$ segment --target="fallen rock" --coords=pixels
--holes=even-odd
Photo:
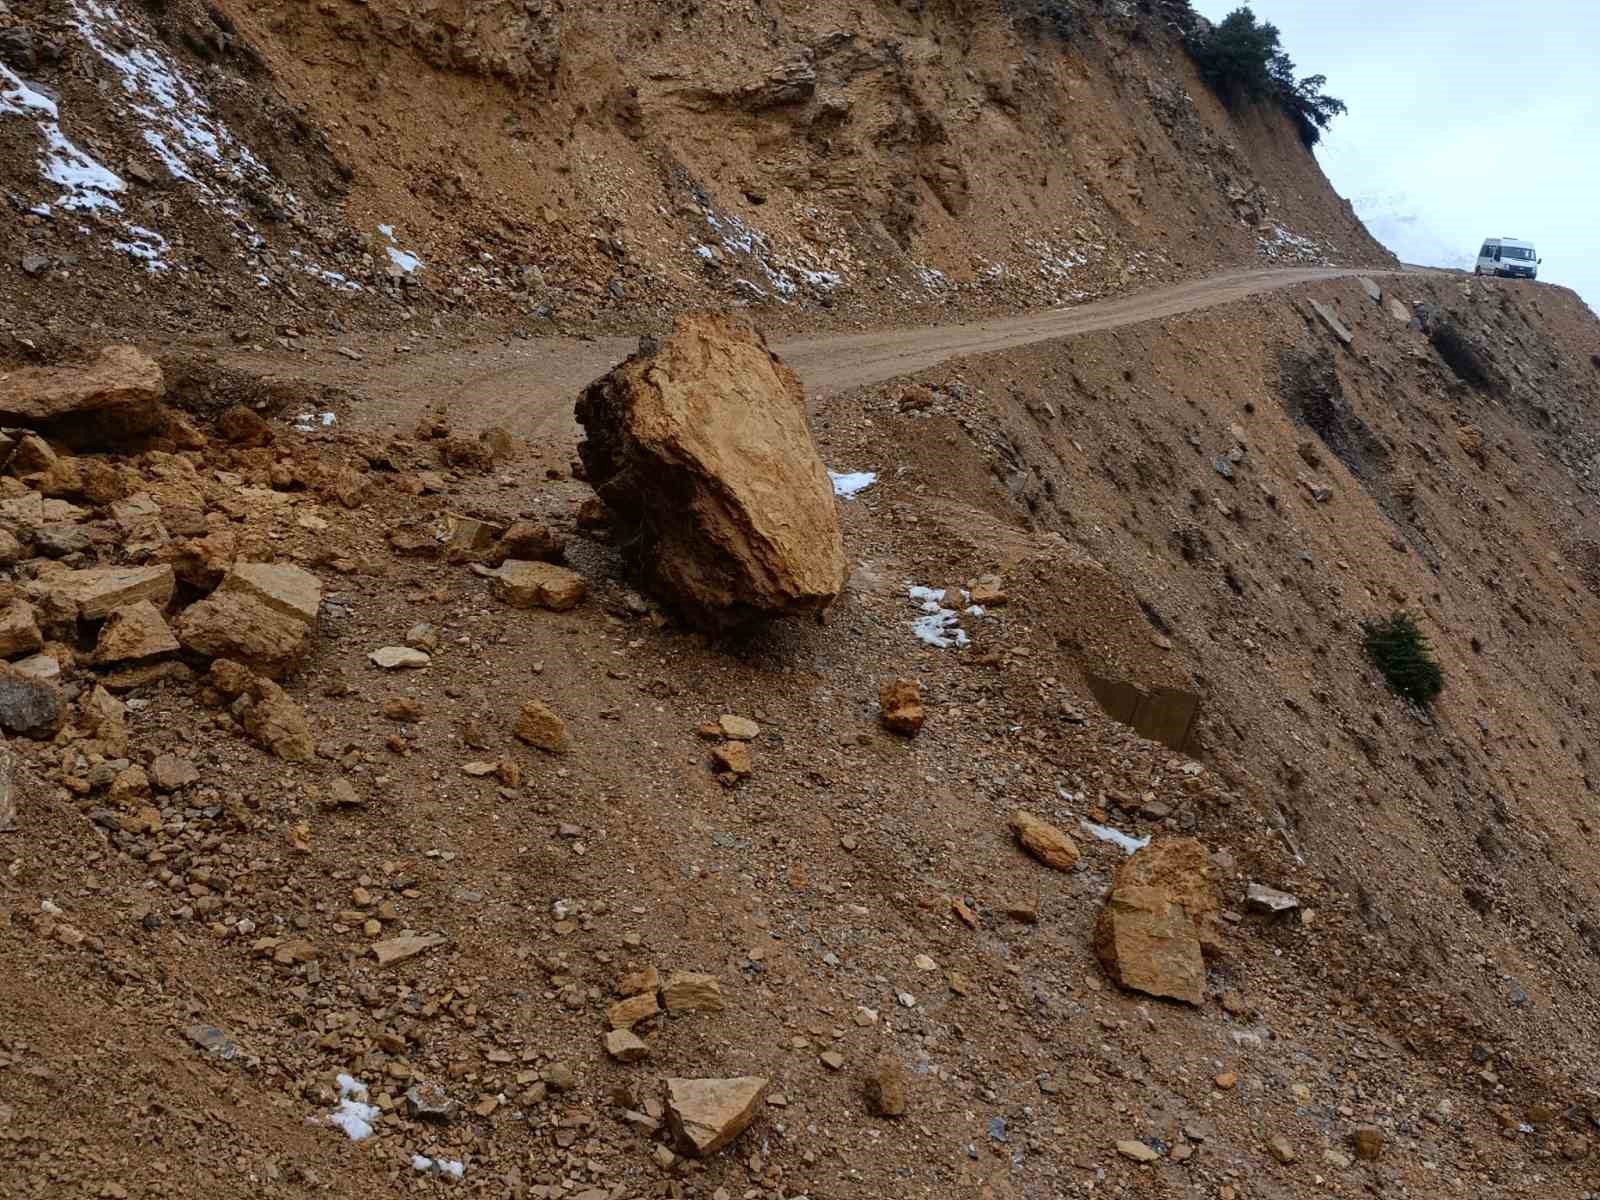
[[[753,757],[748,743],[741,741],[728,741],[712,749],[713,771],[719,781],[729,787],[754,773]]]
[[[631,565],[650,589],[698,628],[716,630],[756,618],[821,612],[833,603],[844,585],[847,569],[833,488],[809,431],[801,385],[750,324],[735,318],[704,314],[678,317],[668,338],[641,351],[586,389],[575,410],[587,434],[579,449],[587,477],[610,513]]]
[[[1276,1134],[1267,1141],[1267,1148],[1269,1152],[1280,1164],[1287,1165],[1293,1163],[1298,1157],[1297,1150],[1287,1137],[1281,1134]]]
[[[999,575],[985,575],[974,581],[969,590],[969,604],[985,608],[996,608],[1005,606],[1008,602],[1008,596],[1004,589],[1004,583]]]
[[[43,639],[38,626],[35,611],[28,602],[18,598],[0,610],[0,658],[11,658],[36,652],[43,646]]]
[[[924,725],[926,713],[919,684],[913,679],[897,678],[882,683],[879,690],[880,720],[883,726],[890,731],[908,737],[916,736]]]
[[[494,553],[499,562],[508,560],[557,562],[564,557],[566,547],[565,538],[545,525],[534,521],[519,520],[506,529],[495,548]]]
[[[414,1118],[439,1122],[447,1122],[453,1119],[460,1109],[460,1104],[451,1097],[442,1085],[432,1081],[416,1083],[405,1091],[405,1100],[407,1111]]]
[[[311,762],[315,757],[315,744],[304,710],[277,684],[266,678],[254,681],[248,693],[234,702],[234,714],[252,740],[279,758],[294,762]]]
[[[512,607],[522,609],[540,608],[555,611],[565,611],[577,606],[587,593],[588,584],[584,576],[567,568],[546,562],[530,562],[512,559],[504,562],[493,575],[494,591],[497,598]]]
[[[279,563],[241,562],[233,565],[220,584],[219,591],[250,596],[271,610],[298,620],[314,631],[318,619],[322,596],[322,585],[315,575],[297,566]]]
[[[177,652],[179,643],[159,610],[147,600],[113,610],[101,630],[91,661],[97,665],[144,661]]]
[[[120,756],[128,750],[128,732],[126,726],[126,705],[102,686],[97,685],[79,702],[79,720],[84,730],[103,745],[107,753]]]
[[[192,761],[169,753],[160,755],[151,763],[150,777],[157,790],[166,793],[174,792],[199,781],[200,775]]]
[[[85,365],[26,368],[0,373],[0,422],[41,430],[77,449],[114,446],[160,428],[164,415],[161,401],[166,388],[160,366],[149,356],[133,346],[109,346]]]
[[[505,531],[504,527],[486,520],[451,513],[445,516],[445,553],[447,561],[454,563],[484,562],[492,559],[495,547]]]
[[[614,1029],[631,1029],[639,1023],[660,1014],[656,993],[652,991],[628,997],[613,1004],[607,1009],[607,1023]]]
[[[633,1063],[641,1061],[648,1057],[650,1050],[648,1044],[627,1029],[614,1029],[606,1033],[604,1040],[604,1046],[607,1053],[612,1058],[625,1063]]]
[[[722,736],[730,740],[751,741],[757,738],[761,732],[759,724],[748,718],[730,714],[724,714],[719,718],[717,726]]]
[[[233,659],[270,678],[280,678],[308,652],[314,641],[322,587],[315,575],[288,564],[240,562],[232,565],[213,594],[186,609],[177,621],[177,633],[184,648],[208,657]]]
[[[1143,1141],[1128,1139],[1117,1142],[1116,1147],[1119,1154],[1136,1162],[1144,1163],[1155,1162],[1161,1158],[1160,1153]]]
[[[1246,899],[1247,907],[1254,911],[1272,914],[1280,914],[1298,909],[1301,905],[1298,897],[1262,884],[1252,882],[1248,885]]]
[[[244,448],[255,448],[268,446],[275,440],[272,426],[255,411],[244,405],[234,405],[220,414],[216,421],[216,433],[221,440],[232,445]]]
[[[1070,871],[1076,864],[1080,856],[1077,846],[1068,835],[1055,826],[1024,810],[1015,810],[1009,820],[1009,825],[1017,840],[1030,855],[1046,865],[1061,871]]]
[[[1353,1130],[1349,1136],[1349,1140],[1357,1158],[1366,1161],[1376,1161],[1382,1155],[1386,1145],[1386,1137],[1382,1130],[1375,1126],[1362,1126]]]
[[[1195,924],[1181,906],[1159,887],[1116,886],[1104,905],[1096,923],[1093,950],[1106,971],[1122,988],[1199,1006],[1203,999],[1205,968]]]
[[[676,971],[670,975],[661,989],[661,999],[667,1011],[672,1014],[697,1011],[723,1012],[726,1007],[722,994],[720,981],[714,975],[692,972]]]
[[[61,693],[54,683],[17,670],[8,664],[0,664],[0,727],[4,732],[40,739],[54,736],[66,719],[66,706]]]
[[[146,600],[163,611],[172,599],[176,582],[172,566],[164,564],[144,567],[101,567],[72,570],[55,569],[33,581],[28,587],[29,592],[43,603],[88,621],[102,620],[115,610]]]
[[[368,658],[375,665],[384,670],[415,669],[428,666],[431,662],[430,655],[408,646],[387,646],[369,653]]]
[[[742,1077],[729,1079],[668,1079],[666,1105],[668,1121],[681,1151],[696,1157],[707,1157],[728,1145],[752,1123],[769,1083],[764,1077]]]
[[[1182,909],[1194,924],[1203,954],[1214,958],[1224,946],[1220,917],[1221,897],[1214,881],[1215,871],[1210,854],[1197,839],[1184,837],[1164,837],[1155,840],[1131,856],[1117,868],[1113,878],[1113,889],[1124,886],[1157,888]]]
[[[380,966],[387,966],[416,956],[430,949],[446,943],[448,939],[438,935],[405,935],[372,943],[369,949]]]
[[[872,1115],[890,1118],[904,1117],[908,1109],[908,1090],[905,1072],[899,1062],[891,1059],[881,1059],[865,1079],[864,1092],[867,1108]]]
[[[570,738],[564,721],[551,709],[541,701],[535,699],[525,702],[520,711],[513,732],[518,739],[538,749],[551,753],[565,753],[570,747]]]

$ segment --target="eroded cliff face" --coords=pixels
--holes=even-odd
[[[1385,259],[1276,111],[1227,114],[1198,80],[1181,46],[1175,5],[1076,4],[1068,21],[1051,4],[607,3],[235,0],[217,4],[14,0],[0,141],[26,219],[5,233],[4,273],[21,302],[93,296],[118,322],[193,327],[220,304],[248,319],[377,319],[425,304],[473,314],[570,321],[655,315],[686,302],[762,306],[781,320],[884,319],[1064,303],[1227,266],[1272,261],[1378,262]],[[47,148],[59,133],[78,152],[67,183]]]

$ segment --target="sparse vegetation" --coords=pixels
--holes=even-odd
[[[1363,648],[1393,691],[1423,708],[1428,708],[1443,688],[1443,672],[1433,653],[1427,637],[1408,613],[1401,611],[1386,618],[1362,622]]]
[[[1275,100],[1290,118],[1305,146],[1314,147],[1334,117],[1348,111],[1345,103],[1322,92],[1327,77],[1318,74],[1297,79],[1294,61],[1281,48],[1279,31],[1272,23],[1259,20],[1247,5],[1235,10],[1209,31],[1190,38],[1187,45],[1205,80],[1229,107],[1251,102]]]

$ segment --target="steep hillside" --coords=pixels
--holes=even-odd
[[[301,1],[10,0],[0,17],[0,150],[17,219],[0,231],[0,285],[13,331],[37,340],[76,311],[109,328],[177,332],[227,326],[244,338],[283,335],[441,311],[472,319],[649,321],[686,302],[755,305],[780,321],[842,316],[873,321],[922,309],[983,311],[1061,303],[1255,261],[1387,262],[1276,111],[1249,112],[1236,124],[1199,82],[1177,39],[1182,4],[1055,6],[995,0],[973,5],[425,3],[306,4]]]

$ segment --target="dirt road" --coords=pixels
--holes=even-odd
[[[571,409],[579,390],[632,352],[637,343],[627,338],[582,339],[555,337],[465,347],[432,353],[389,356],[359,364],[340,359],[319,368],[318,377],[368,396],[375,403],[351,416],[358,425],[410,427],[428,403],[441,400],[475,426],[502,424],[517,434],[541,439],[576,435]],[[798,371],[810,395],[817,398],[922,370],[951,358],[999,351],[1073,335],[1162,319],[1317,280],[1374,272],[1340,268],[1268,268],[1232,272],[1115,299],[990,321],[794,338],[778,342],[774,348]]]

